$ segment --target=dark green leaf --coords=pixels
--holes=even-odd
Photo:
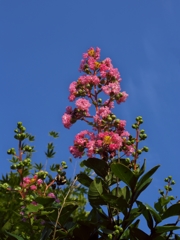
[[[152,215],[154,219],[157,224],[161,222],[162,220],[160,216],[152,207],[147,204],[145,204],[147,210],[149,210]]]
[[[155,233],[165,233],[173,230],[177,230],[180,229],[180,227],[176,226],[159,226],[155,228],[154,227]]]
[[[105,203],[102,198],[103,189],[102,180],[99,178],[95,178],[91,184],[90,185],[88,195],[89,200],[91,204],[99,205],[104,204],[105,204]]]
[[[7,234],[13,237],[18,240],[23,240],[25,239],[15,234],[10,233],[6,231]]]
[[[50,205],[54,202],[54,198],[47,197],[49,198],[42,197],[38,197],[35,199],[35,203],[36,202],[43,205],[45,207]]]
[[[26,213],[35,212],[37,212],[44,206],[40,204],[35,205],[31,204],[30,204],[28,205],[27,205],[26,209],[27,207]]]
[[[152,231],[153,227],[153,219],[149,210],[150,209],[147,209],[145,205],[141,202],[140,201],[136,201],[137,205],[141,207],[142,209],[143,207],[143,212],[142,213],[147,222],[147,224],[150,230],[151,229]]]
[[[138,172],[138,177],[139,177],[145,172],[146,166],[146,159],[144,159],[144,162],[140,169],[139,174]]]
[[[137,228],[133,228],[129,230],[131,231],[129,232],[131,232],[133,236],[138,238],[138,240],[151,240],[150,236],[146,234],[146,233],[141,230]]]
[[[87,187],[89,187],[93,180],[86,174],[85,173],[81,173],[77,175],[78,181],[82,184]]]
[[[106,203],[110,204],[112,208],[113,207],[118,208],[119,211],[122,212],[127,208],[127,201],[122,197],[124,196],[118,197],[114,196],[111,194],[102,194],[102,197]]]
[[[108,164],[104,161],[100,159],[96,158],[90,158],[88,159],[83,161],[83,163],[85,166],[94,170],[96,174],[104,178],[107,175],[108,171]]]
[[[170,217],[175,216],[179,216],[180,214],[180,204],[175,204],[171,206],[170,206],[163,215],[162,218],[163,220]]]
[[[142,214],[143,210],[143,208],[142,210],[139,206],[139,208],[136,208],[132,209],[128,217],[129,218],[125,220],[124,223],[126,227],[130,225],[136,218]]]
[[[111,169],[112,171],[116,176],[117,177],[125,183],[133,190],[136,184],[137,180],[137,178],[132,172],[129,168],[120,163],[115,163],[111,164]]]
[[[160,166],[161,165],[158,165],[154,167],[142,176],[138,183],[138,189],[142,184],[143,186],[143,183],[147,181],[157,170]]]
[[[62,225],[66,223],[70,217],[73,212],[77,209],[78,205],[69,205],[65,206],[62,210],[62,211],[60,215],[59,221]]]
[[[138,182],[137,185],[134,195],[133,200],[135,201],[138,197],[149,185],[152,181],[152,179],[150,178],[148,179],[144,182],[140,184]]]
[[[50,234],[51,234],[52,230],[46,227],[45,227],[42,232],[40,240],[47,240],[48,239]]]

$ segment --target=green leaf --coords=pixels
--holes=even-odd
[[[125,183],[133,190],[136,184],[137,180],[137,178],[132,172],[129,168],[120,163],[115,163],[111,164],[111,169],[112,171],[116,176],[117,177]]]
[[[160,216],[152,207],[147,204],[145,204],[147,210],[148,209],[152,215],[154,219],[157,224],[161,222],[162,220]]]
[[[61,230],[58,230],[56,231],[56,237],[58,237],[58,239],[65,239],[66,236],[69,234]],[[57,238],[56,239],[57,239]]]
[[[162,218],[163,220],[170,217],[175,216],[179,216],[180,214],[180,204],[175,204],[171,206],[170,206],[162,216]]]
[[[90,185],[88,195],[89,200],[91,204],[100,205],[105,204],[105,203],[102,198],[103,189],[102,180],[99,178],[95,178]]]
[[[49,135],[55,138],[58,138],[59,136],[58,132],[52,131],[48,133],[50,134]]]
[[[141,188],[139,187],[145,183],[143,182],[146,182],[157,170],[160,166],[161,165],[158,165],[154,167],[142,176],[137,185],[137,188]]]
[[[144,159],[144,161],[143,165],[142,165],[140,170],[138,174],[138,178],[139,177],[145,172],[146,166],[146,159]]]
[[[146,233],[141,230],[137,228],[133,228],[131,229],[130,227],[130,232],[131,232],[133,236],[138,238],[138,240],[151,240],[150,236],[146,234]]]
[[[111,194],[102,194],[102,197],[107,204],[108,202],[111,206],[112,207],[118,208],[119,211],[122,212],[126,209],[127,209],[127,201],[122,197],[124,196],[118,197],[117,197]]]
[[[43,197],[37,197],[34,201],[38,203],[44,205],[42,206],[46,207],[50,205],[54,202],[54,198],[47,197],[49,198],[45,197],[47,198]]]
[[[173,230],[177,230],[180,229],[180,227],[176,226],[159,226],[155,228],[154,227],[155,233],[160,233],[160,234],[168,232]]]
[[[104,161],[100,159],[96,158],[90,158],[88,159],[83,161],[83,164],[87,167],[93,169],[97,175],[101,176],[103,178],[107,175],[108,171],[108,167],[109,168],[107,163]]]
[[[179,237],[176,233],[175,235],[175,240],[180,240],[180,235]]]
[[[129,218],[125,220],[124,223],[126,227],[130,225],[134,220],[142,214],[143,211],[144,210],[139,207],[137,208],[132,209],[128,217]]]
[[[30,204],[28,205],[27,205],[26,209],[27,207],[26,213],[35,212],[37,212],[44,206],[40,204],[35,205],[31,204]]]
[[[128,204],[130,200],[132,194],[130,190],[126,185],[125,187],[120,190],[122,190],[122,194],[124,198],[127,202]]]
[[[145,205],[141,202],[140,201],[136,201],[137,205],[141,207],[142,209],[143,207],[143,212],[142,213],[147,222],[147,224],[150,230],[151,229],[152,231],[153,227],[153,219],[149,210],[150,209],[147,209]]]
[[[52,230],[46,227],[45,227],[42,232],[40,240],[47,240],[52,231]]]
[[[10,229],[12,226],[10,218],[3,226],[1,229],[2,232],[7,230],[11,230]]]
[[[85,173],[81,173],[77,175],[78,181],[82,184],[87,187],[89,187],[93,180],[86,174]]]
[[[23,240],[25,239],[20,236],[10,233],[6,231],[7,234],[13,237],[18,240]]]
[[[62,225],[66,223],[70,217],[73,212],[77,209],[78,205],[69,205],[65,206],[62,210],[62,211],[60,215],[59,221],[61,224]]]
[[[133,201],[135,201],[142,192],[149,186],[152,181],[152,179],[150,178],[148,179],[144,182],[140,184],[138,182],[136,189],[136,190],[134,194]]]

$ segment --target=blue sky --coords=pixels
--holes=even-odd
[[[158,191],[164,184],[163,179],[171,174],[177,183],[174,188],[174,194],[180,198],[179,191],[179,158],[178,154],[179,144],[179,133],[180,115],[178,109],[180,98],[179,90],[180,86],[180,31],[179,27],[180,17],[179,13],[180,1],[176,0],[172,1],[167,0],[149,1],[138,0],[120,1],[84,1],[80,0],[74,1],[18,1],[11,0],[7,1],[0,1],[0,78],[1,132],[0,136],[1,140],[0,154],[1,162],[1,174],[9,171],[9,157],[6,153],[7,149],[16,146],[17,142],[13,139],[14,131],[17,121],[22,121],[29,133],[34,134],[36,138],[35,145],[37,151],[34,155],[33,161],[45,163],[44,152],[46,148],[47,142],[51,140],[47,133],[51,130],[60,131],[60,137],[55,143],[57,150],[57,157],[53,160],[57,163],[63,160],[68,160],[70,156],[68,149],[73,142],[74,135],[86,127],[76,123],[69,131],[63,127],[61,120],[62,115],[69,104],[68,99],[68,88],[70,83],[76,80],[80,74],[78,70],[82,53],[92,46],[101,48],[101,58],[109,57],[113,60],[113,65],[119,69],[123,80],[121,84],[122,90],[130,94],[127,102],[115,108],[116,115],[121,119],[127,120],[127,129],[133,134],[131,126],[136,116],[142,115],[144,120],[144,128],[149,136],[145,143],[151,150],[140,158],[140,164],[146,157],[148,169],[160,163],[161,167],[155,175],[148,193],[142,196],[146,201],[153,202],[157,199]],[[74,160],[68,171],[69,177],[74,173],[73,167],[78,165],[80,160]]]

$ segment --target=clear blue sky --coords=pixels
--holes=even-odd
[[[86,127],[76,123],[70,130],[64,128],[61,121],[62,115],[69,104],[68,99],[68,88],[70,83],[78,78],[79,74],[78,69],[83,52],[92,46],[101,48],[102,58],[109,57],[113,60],[113,65],[119,69],[123,80],[121,86],[129,95],[127,102],[116,108],[115,113],[119,118],[127,120],[129,132],[133,132],[130,128],[136,116],[142,115],[144,119],[144,128],[149,136],[145,144],[150,147],[150,151],[142,156],[140,163],[146,158],[148,168],[161,163],[161,167],[156,174],[148,193],[144,197],[145,201],[154,202],[157,198],[159,188],[163,187],[163,180],[167,175],[171,174],[177,183],[174,193],[180,198],[179,187],[180,183],[179,172],[180,164],[179,155],[180,117],[179,108],[180,96],[179,92],[180,86],[180,16],[179,12],[180,6],[180,1],[176,0],[172,1],[167,0],[149,1],[140,0],[98,1],[61,1],[57,0],[51,1],[20,1],[9,0],[0,2],[0,80],[1,84],[0,93],[1,119],[0,136],[1,141],[0,154],[1,164],[0,173],[6,173],[9,169],[9,157],[6,153],[7,149],[16,146],[16,142],[13,138],[13,131],[16,126],[17,121],[22,121],[30,133],[34,134],[36,138],[35,145],[37,151],[34,155],[33,160],[39,162],[45,163],[44,151],[49,140],[48,133],[51,129],[60,132],[60,137],[56,142],[57,152],[56,163],[62,160],[68,160],[70,156],[68,149],[73,142],[74,135]],[[73,170],[76,160],[74,160],[68,171],[69,176],[73,174]]]

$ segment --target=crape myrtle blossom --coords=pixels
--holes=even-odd
[[[85,111],[86,115],[89,115],[89,108],[91,105],[91,103],[87,100],[83,98],[79,98],[76,102],[77,103],[75,103],[78,109]]]
[[[118,150],[129,156],[134,152],[135,147],[134,143],[128,140],[130,134],[125,129],[126,121],[117,119],[112,110],[114,107],[114,101],[118,104],[125,102],[128,96],[126,92],[121,92],[120,82],[122,80],[118,69],[113,67],[110,57],[100,61],[100,49],[91,47],[87,52],[83,54],[83,58],[80,65],[80,71],[84,74],[75,81],[70,84],[69,89],[70,94],[69,99],[71,102],[75,100],[75,108],[68,107],[62,118],[63,126],[69,129],[77,120],[83,120],[89,125],[91,125],[95,133],[87,130],[81,132],[75,136],[74,145],[70,147],[70,151],[73,156],[81,158],[86,153],[88,157],[92,157],[98,154],[103,158],[106,156],[111,158],[117,155]],[[107,95],[110,97],[103,102],[100,96],[102,94]],[[93,105],[95,109],[95,114],[91,115],[89,110]]]
[[[129,136],[129,133],[125,132],[121,134],[123,135],[121,137],[118,133],[110,132],[101,132],[96,135],[94,133],[90,132],[87,130],[81,132],[75,136],[74,144],[75,145],[70,147],[70,151],[73,155],[73,156],[77,158],[77,157],[81,158],[84,154],[87,149],[87,156],[89,157],[93,157],[97,154],[99,154],[103,157],[104,153],[109,154],[110,158],[111,157],[115,156],[117,149],[118,151],[121,147],[125,146],[126,140],[126,136]],[[125,148],[121,150],[123,151],[128,155],[129,155],[133,152],[132,149],[134,148],[128,146],[128,149]]]

